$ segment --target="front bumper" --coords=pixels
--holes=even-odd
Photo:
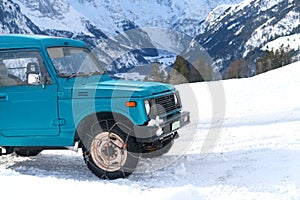
[[[150,126],[139,126],[135,125],[134,128],[135,135],[138,143],[149,143],[157,141],[169,136],[170,135],[175,132],[179,129],[185,126],[190,123],[190,113],[188,112],[183,112],[174,115],[168,118],[164,121],[158,124],[157,124]]]

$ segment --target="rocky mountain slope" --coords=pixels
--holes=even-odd
[[[206,17],[212,9],[221,4],[234,4],[242,0],[208,0],[204,1],[192,0],[160,0],[152,1],[130,0],[121,1],[91,0],[42,0],[38,1],[28,0],[7,0],[0,3],[1,12],[1,33],[17,33],[46,34],[81,39],[85,41],[92,47],[98,47],[100,60],[106,65],[109,71],[116,72],[125,71],[131,67],[144,64],[148,62],[143,56],[153,57],[158,55],[156,48],[162,48],[167,43],[177,47],[181,45],[182,37],[164,37],[171,39],[167,40],[154,39],[157,33],[156,28],[179,31],[185,35],[194,36],[198,31],[197,27]],[[151,27],[148,32],[146,27]]]
[[[206,28],[194,39],[204,46],[204,47],[215,60],[219,67],[226,67],[232,61],[241,57],[254,59],[257,54],[265,44],[276,39],[284,36],[293,35],[300,32],[300,0],[246,0],[239,4],[231,7],[224,12],[216,19],[212,21],[206,20]]]
[[[44,34],[81,39],[88,43],[91,47],[97,49],[97,53],[100,60],[111,73],[126,72],[134,66],[141,66],[154,59],[160,58],[161,50],[166,50],[175,55],[186,51],[192,39],[204,47],[212,57],[218,67],[222,70],[227,67],[233,60],[243,57],[247,57],[254,60],[263,46],[272,41],[283,36],[290,36],[300,32],[300,6],[299,0],[195,0],[157,0],[153,1],[131,0],[118,0],[114,1],[102,0],[5,0],[0,2],[0,33],[17,33]]]

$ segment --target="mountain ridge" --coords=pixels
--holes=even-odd
[[[126,72],[136,66],[141,66],[151,63],[146,57],[159,57],[160,50],[170,50],[174,55],[186,50],[191,41],[195,41],[202,45],[211,56],[220,70],[224,70],[233,60],[246,57],[255,59],[263,46],[272,40],[300,32],[299,7],[299,0],[207,0],[203,1],[193,0],[158,0],[149,2],[141,0],[119,0],[115,1],[101,0],[42,0],[38,1],[28,0],[7,0],[0,3],[1,26],[0,31],[6,33],[45,34],[84,40],[92,48],[98,49],[97,53],[100,60],[110,73]]]
[[[278,38],[299,33],[300,29],[300,2],[291,0],[287,1],[283,0],[245,0],[245,1],[228,9],[224,12],[215,20],[206,26],[204,32],[195,37],[195,40],[201,44],[208,52],[212,56],[219,68],[228,66],[233,60],[241,58],[249,58],[254,59],[254,57],[259,55],[259,53],[265,44]]]

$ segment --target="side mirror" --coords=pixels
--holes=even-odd
[[[28,84],[33,85],[39,85],[41,83],[40,78],[41,77],[37,74],[28,74]]]

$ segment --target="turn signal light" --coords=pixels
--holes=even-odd
[[[138,104],[134,101],[127,101],[126,103],[126,107],[136,107],[137,105]]]

